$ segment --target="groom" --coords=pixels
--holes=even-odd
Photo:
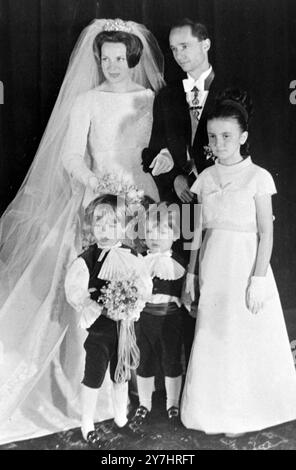
[[[184,79],[176,81],[163,88],[155,98],[153,127],[149,147],[144,150],[142,155],[144,171],[151,172],[155,179],[162,200],[187,204],[196,201],[194,194],[190,191],[190,187],[199,173],[213,162],[206,159],[204,148],[208,142],[206,126],[206,115],[214,101],[217,91],[224,88],[219,82],[212,67],[209,62],[208,55],[211,43],[206,27],[202,24],[194,22],[189,19],[185,19],[171,27],[169,38],[170,47],[175,60],[184,72]],[[187,363],[189,358],[194,332],[194,320],[185,312],[184,317],[184,328],[185,358]],[[185,256],[189,257],[188,250]]]
[[[188,19],[184,19],[176,25],[172,26],[169,37],[170,46],[175,60],[184,72],[184,79],[172,82],[161,90],[154,100],[154,120],[149,147],[143,150],[143,167],[146,172],[151,172],[154,177],[159,189],[161,199],[172,201],[176,200],[186,203],[191,202],[194,196],[189,189],[195,179],[196,175],[212,163],[207,160],[203,150],[208,142],[206,126],[206,115],[214,101],[216,93],[223,88],[219,82],[212,67],[209,63],[208,54],[211,44],[206,27],[200,23],[196,23]]]

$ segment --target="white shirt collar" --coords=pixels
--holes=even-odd
[[[149,253],[144,257],[144,261],[147,268],[152,278],[157,277],[164,280],[175,280],[181,278],[184,274],[185,270],[183,266],[175,260],[172,256],[172,250],[165,250],[167,251]]]
[[[172,250],[171,249],[164,251],[160,251],[152,252],[149,250],[147,250],[147,256],[156,257],[161,257],[165,256],[170,257],[172,256]]]
[[[205,81],[212,71],[212,66],[210,66],[206,71],[202,73],[198,79],[196,80],[191,76],[187,73],[187,79],[183,79],[183,86],[186,93],[190,92],[195,85],[200,91],[204,91],[204,87]]]

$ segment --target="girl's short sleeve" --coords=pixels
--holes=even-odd
[[[277,193],[276,187],[272,176],[268,171],[262,168],[259,169],[256,179],[256,191],[255,196],[259,196],[268,194],[272,195]]]
[[[193,184],[190,189],[190,191],[196,194],[197,194],[198,197],[201,197],[203,183],[203,179],[204,179],[202,174],[199,174],[197,178]]]

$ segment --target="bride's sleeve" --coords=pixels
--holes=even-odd
[[[95,174],[88,168],[85,159],[85,152],[86,154],[88,136],[90,125],[90,106],[88,97],[81,95],[75,101],[71,111],[70,116],[62,159],[64,167],[70,176],[76,179],[83,184],[87,185],[89,178]]]
[[[73,261],[67,272],[65,279],[65,292],[68,303],[76,310],[79,311],[82,307],[86,299],[88,299],[90,296],[88,289],[89,277],[89,272],[85,262],[82,258],[79,257]]]

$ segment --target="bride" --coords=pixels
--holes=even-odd
[[[0,220],[0,443],[40,436],[79,425],[80,411],[79,394],[83,363],[81,348],[86,333],[78,329],[74,311],[66,302],[63,285],[66,268],[81,250],[80,222],[84,207],[100,188],[100,175],[106,171],[129,180],[155,200],[159,198],[156,186],[151,175],[143,172],[141,165],[141,150],[148,145],[151,131],[154,94],[165,84],[162,77],[163,61],[161,52],[153,35],[142,25],[129,21],[100,19],[92,22],[81,34],[75,47],[54,109],[34,160],[21,188]],[[113,412],[109,399],[109,383],[107,380],[97,405],[97,421],[112,417]]]

